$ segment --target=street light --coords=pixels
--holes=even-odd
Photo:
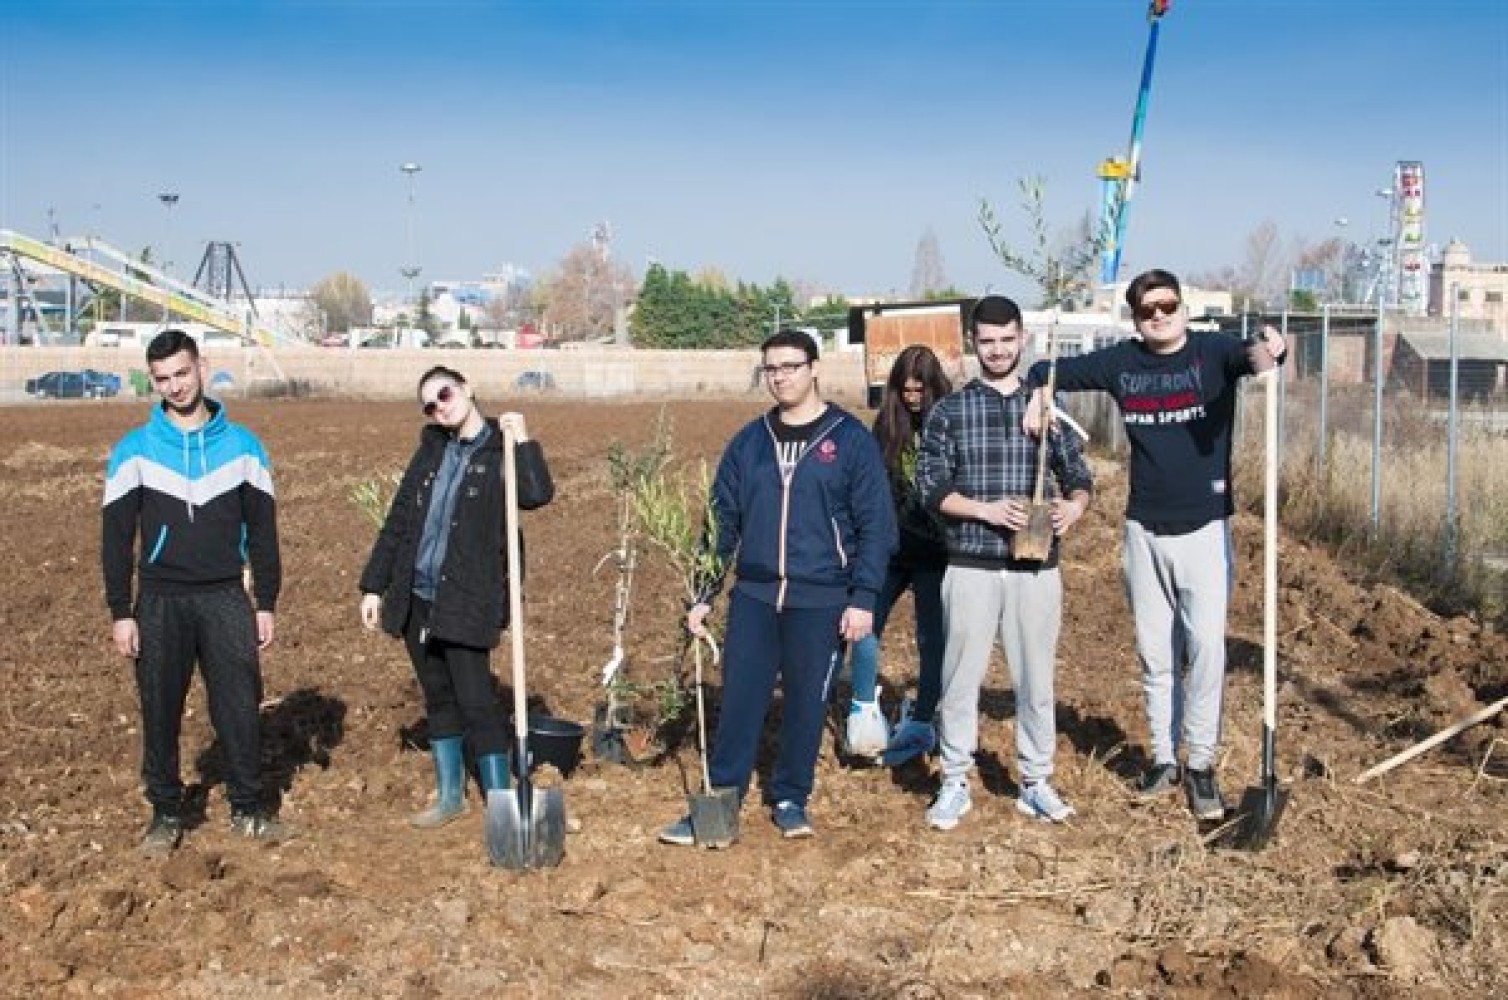
[[[401,274],[408,282],[407,294],[409,301],[414,303],[414,281],[420,274],[422,269],[417,262],[417,252],[415,246],[415,177],[423,168],[416,162],[409,161],[400,165],[399,170],[408,177],[407,206],[407,263],[399,269]],[[395,348],[399,338],[395,335],[394,342]],[[413,320],[417,324],[417,314]]]
[[[1393,223],[1393,211],[1395,191],[1391,186],[1374,189],[1374,196],[1387,202],[1387,207],[1381,236],[1376,240],[1376,267],[1372,285],[1376,293],[1376,301],[1379,306],[1393,305],[1392,273],[1394,269],[1394,235],[1390,228]]]
[[[172,227],[173,209],[179,201],[179,194],[175,192],[164,192],[157,195],[158,199],[163,205],[167,213],[167,230],[163,245],[161,267],[165,275],[170,273],[171,264],[168,258],[168,245],[171,241],[172,235]],[[162,322],[166,324],[170,318],[170,312],[168,300],[164,298]],[[164,289],[165,296],[168,292]]]

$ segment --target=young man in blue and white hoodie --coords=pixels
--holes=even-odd
[[[161,399],[145,425],[133,429],[114,447],[108,462],[103,503],[102,560],[106,599],[112,616],[112,640],[119,654],[134,661],[143,718],[143,776],[154,816],[140,847],[149,856],[164,856],[178,845],[183,828],[179,743],[183,710],[196,662],[204,677],[211,719],[226,756],[226,781],[233,832],[266,842],[287,837],[289,828],[263,809],[259,712],[262,690],[258,653],[272,643],[281,572],[273,488],[267,453],[252,432],[227,420],[223,405],[203,395],[207,367],[193,339],[181,330],[165,330],[149,343],[146,354],[150,376]],[[243,568],[250,563],[255,604],[243,587]]]
[[[723,454],[712,489],[710,545],[720,568],[686,616],[687,630],[701,636],[725,567],[736,557],[737,582],[731,594],[726,633],[721,714],[709,757],[711,784],[746,792],[778,676],[783,696],[779,749],[767,792],[776,825],[787,839],[813,835],[806,813],[832,680],[845,642],[856,642],[871,633],[874,604],[898,537],[884,460],[872,434],[861,421],[821,398],[818,386],[818,350],[815,341],[803,331],[784,329],[763,342],[761,371],[777,406],[738,432]],[[689,815],[661,832],[662,842],[689,845],[696,840]]]
[[[1124,555],[1125,582],[1134,621],[1150,733],[1151,763],[1136,785],[1142,796],[1162,795],[1179,787],[1179,741],[1187,744],[1187,769],[1181,778],[1192,813],[1200,820],[1221,820],[1226,808],[1214,771],[1221,726],[1225,663],[1225,626],[1233,575],[1230,523],[1234,510],[1231,487],[1231,439],[1241,378],[1269,370],[1283,358],[1287,347],[1275,328],[1265,327],[1262,338],[1248,343],[1224,334],[1190,336],[1178,278],[1157,268],[1133,278],[1125,293],[1139,337],[1057,362],[1056,387],[1067,392],[1095,389],[1109,393],[1120,407],[1130,448]],[[1048,372],[1040,362],[1026,376],[1035,393],[1024,423],[1037,434],[1040,397]]]

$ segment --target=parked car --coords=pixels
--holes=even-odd
[[[102,398],[118,395],[121,388],[121,379],[118,375],[87,369],[82,371],[52,371],[26,381],[25,392],[38,398]]]
[[[556,389],[556,384],[552,373],[541,370],[526,370],[516,377],[514,384],[515,388],[522,390],[546,391]]]
[[[92,390],[88,393],[97,398],[113,397],[120,394],[122,387],[122,378],[118,374],[90,369],[85,369],[82,373],[85,379],[87,389]]]

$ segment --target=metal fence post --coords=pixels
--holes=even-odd
[[[1283,367],[1278,367],[1274,370],[1273,377],[1277,378],[1277,395],[1278,411],[1277,420],[1278,442],[1277,450],[1279,474],[1283,472],[1283,461],[1287,449],[1282,445],[1285,441],[1287,380],[1284,376]],[[1286,305],[1281,314],[1280,333],[1285,345],[1285,353],[1289,348],[1289,311]],[[1291,355],[1284,359],[1291,363]]]
[[[1329,370],[1330,307],[1327,302],[1322,308],[1321,340],[1319,362],[1318,439],[1316,451],[1317,459],[1317,472],[1324,480],[1326,472],[1328,433],[1328,392]]]
[[[1374,543],[1380,538],[1381,475],[1381,458],[1383,427],[1383,336],[1385,309],[1379,300],[1374,332],[1374,400],[1373,413],[1374,421],[1372,447],[1370,530],[1371,539]]]
[[[1458,336],[1459,302],[1458,285],[1450,285],[1451,306],[1449,329],[1449,378],[1448,397],[1446,503],[1444,539],[1444,565],[1451,579],[1457,574],[1458,531],[1457,500],[1457,468],[1459,437],[1458,391],[1459,359]]]

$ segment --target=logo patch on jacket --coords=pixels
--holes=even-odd
[[[817,459],[825,464],[830,464],[837,460],[837,448],[835,442],[830,439],[825,439],[818,445],[817,454]]]

